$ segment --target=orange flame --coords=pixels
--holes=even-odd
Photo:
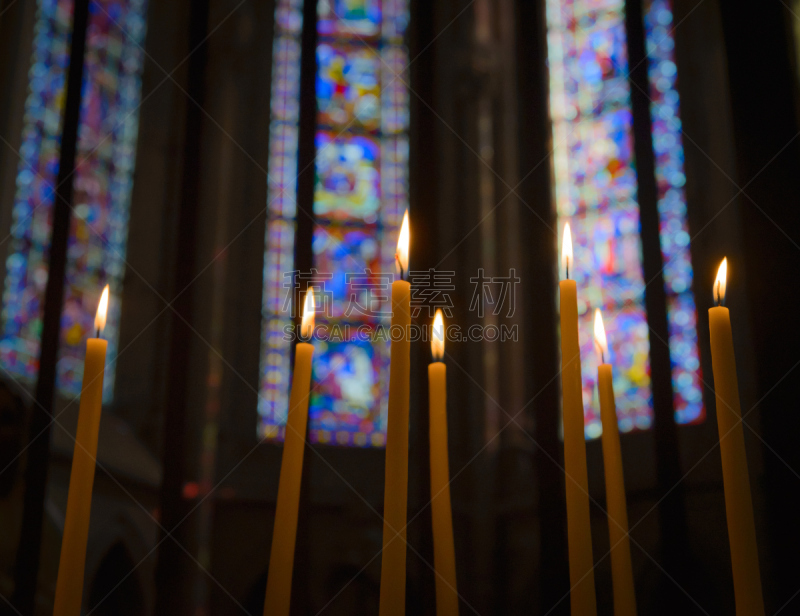
[[[102,293],[98,306],[95,319],[95,328],[99,335],[106,325],[109,297],[109,285],[106,285]]]
[[[716,305],[723,305],[725,300],[727,280],[727,259],[725,256],[719,267],[718,272],[714,286],[714,297]]]
[[[304,338],[308,338],[311,336],[315,322],[315,310],[314,291],[313,287],[309,287],[305,295],[304,308],[301,324],[301,336]]]
[[[444,344],[445,332],[442,312],[440,309],[436,311],[433,326],[433,333],[431,341],[431,350],[434,361],[442,361],[444,353]]]
[[[601,362],[606,364],[606,357],[609,352],[606,334],[600,309],[595,309],[594,332],[595,343],[598,353],[601,357]]]

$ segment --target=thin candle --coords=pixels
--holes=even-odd
[[[90,519],[92,494],[96,463],[97,447],[102,406],[102,398],[107,342],[99,337],[106,324],[109,296],[109,288],[106,284],[98,305],[94,325],[98,338],[87,338],[87,342],[77,430],[72,465],[53,612],[54,616],[79,616],[81,612],[86,553]]]
[[[433,533],[434,563],[436,578],[436,594],[437,616],[457,616],[458,610],[454,541],[451,506],[448,449],[446,391],[446,367],[443,361],[445,332],[442,310],[436,310],[432,332],[431,347],[433,360],[428,366],[429,388],[429,417],[431,500]]]
[[[595,343],[600,361],[598,368],[598,391],[600,403],[602,430],[602,440],[609,533],[611,552],[612,584],[615,616],[635,616],[637,612],[628,531],[628,522],[621,450],[613,386],[613,374],[606,334],[600,310],[596,308],[594,326]]]
[[[756,535],[741,413],[729,308],[724,306],[727,282],[727,259],[722,260],[714,286],[714,300],[717,305],[709,309],[710,340],[718,425],[728,528],[731,554],[736,610],[738,616],[763,616],[764,611]]]
[[[304,449],[307,424],[313,353],[313,343],[300,341],[295,348],[295,363],[287,417],[281,468],[264,607],[264,616],[288,616],[290,610],[291,588],[301,485]],[[300,336],[304,339],[310,339],[313,331],[315,306],[313,287],[306,291]]]
[[[392,313],[391,328],[393,332],[399,328],[403,334],[399,336],[392,335],[390,354],[390,372],[386,450],[383,541],[379,612],[380,616],[405,616],[406,540],[408,473],[409,394],[410,376],[410,342],[408,329],[410,324],[410,284],[402,278],[408,270],[410,234],[408,213],[406,210],[399,235],[396,256],[399,278],[392,283]]]
[[[560,281],[560,313],[562,370],[561,375],[563,411],[565,473],[566,490],[571,613],[575,616],[596,616],[596,604],[590,517],[582,393],[582,385],[578,326],[577,287],[575,280],[569,280],[569,272],[573,262],[572,239],[568,222],[564,229],[562,244],[562,263],[566,278]]]

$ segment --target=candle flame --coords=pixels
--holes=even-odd
[[[433,335],[431,341],[431,350],[434,361],[442,361],[444,353],[444,342],[445,332],[444,328],[443,315],[441,309],[436,310],[433,326]]]
[[[314,287],[309,287],[306,292],[304,304],[304,310],[301,323],[301,336],[304,338],[308,338],[311,336],[315,322],[315,314]]]
[[[573,265],[573,251],[570,224],[567,222],[564,227],[562,243],[562,265],[565,271],[565,278],[569,280],[569,270],[571,265]]]
[[[400,271],[400,277],[403,278],[404,272],[408,272],[409,252],[410,236],[408,211],[406,209],[403,219],[398,239],[396,254],[396,258]]]
[[[605,359],[609,352],[606,334],[600,309],[595,309],[594,332],[595,344],[598,352],[601,357],[601,363],[606,363]]]
[[[98,306],[95,319],[95,328],[99,336],[106,324],[109,298],[109,285],[106,285],[102,293]]]
[[[727,259],[725,256],[719,267],[718,272],[714,286],[714,297],[716,305],[724,305],[726,292],[727,274]]]

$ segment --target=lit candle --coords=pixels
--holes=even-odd
[[[264,611],[264,616],[288,616],[290,609],[291,587],[297,527],[305,439],[307,423],[312,366],[313,344],[300,341],[295,347],[295,362],[287,418],[269,565]],[[306,291],[301,328],[301,337],[310,339],[314,326],[314,300],[313,287]]]
[[[54,605],[53,616],[80,616],[81,610],[86,551],[90,519],[93,483],[95,471],[99,426],[102,408],[102,400],[107,341],[99,338],[106,322],[109,294],[108,284],[104,289],[96,312],[95,325],[97,337],[87,339],[87,343],[77,429],[71,472]]]
[[[723,259],[720,266],[714,289],[716,306],[709,309],[710,340],[722,463],[724,487],[735,596],[737,615],[761,616],[764,612],[755,528],[741,412],[729,309],[724,306],[727,272],[727,259]]]
[[[431,343],[433,362],[429,364],[428,372],[429,382],[429,420],[432,524],[433,529],[434,563],[436,574],[436,594],[437,616],[458,615],[458,602],[453,531],[449,482],[448,443],[446,406],[446,367],[443,362],[444,350],[444,324],[441,310],[436,310]]]
[[[405,616],[406,543],[406,532],[408,468],[409,395],[410,375],[410,342],[408,332],[410,321],[410,284],[402,278],[408,267],[409,239],[409,218],[406,210],[399,236],[396,256],[400,279],[392,282],[392,301],[390,373],[386,447],[383,541],[379,616]]]
[[[611,552],[612,584],[615,616],[635,616],[637,612],[628,531],[628,523],[621,451],[612,378],[612,365],[606,362],[609,357],[607,339],[600,310],[596,309],[594,322],[595,342],[601,362],[598,368],[598,389],[600,404],[602,427],[602,437],[608,521]]]
[[[571,594],[571,613],[575,616],[594,616],[596,612],[595,583],[594,579],[584,424],[584,418],[578,325],[577,294],[576,282],[569,279],[569,270],[573,263],[572,243],[569,224],[564,227],[562,246],[562,261],[565,271],[565,279],[560,281],[560,313],[562,370],[561,374],[562,388],[564,443],[569,563]]]

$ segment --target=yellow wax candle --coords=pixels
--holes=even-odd
[[[273,533],[263,616],[288,616],[290,610],[291,588],[301,485],[304,449],[308,412],[313,352],[313,344],[301,342],[295,346],[295,361],[286,426]],[[313,289],[309,288],[305,298],[301,332],[302,338],[310,338],[314,325],[314,306]]]
[[[562,370],[561,374],[562,388],[564,443],[569,563],[571,595],[571,613],[575,616],[596,616],[596,604],[592,549],[584,425],[584,418],[578,325],[577,290],[576,282],[569,279],[569,267],[573,260],[571,238],[569,224],[565,224],[562,246],[562,259],[566,272],[566,279],[560,282],[560,313]]]
[[[384,516],[379,615],[384,616],[405,616],[406,548],[406,531],[407,507],[410,361],[410,343],[408,332],[410,321],[410,284],[401,278],[408,265],[409,223],[406,211],[399,236],[397,255],[401,279],[392,283],[392,332],[385,471]]]
[[[628,533],[628,522],[622,460],[612,376],[612,365],[604,362],[608,356],[608,346],[601,313],[598,308],[595,312],[595,340],[601,360],[598,370],[598,389],[600,404],[602,428],[602,437],[607,507],[611,553],[612,583],[615,616],[635,616],[637,612],[636,607],[635,592]]]
[[[437,616],[456,616],[458,612],[458,601],[450,491],[446,402],[446,367],[443,362],[444,348],[444,324],[441,310],[437,310],[434,321],[432,341],[432,353],[434,361],[428,366],[429,388],[429,426],[430,448],[431,496],[434,555],[434,563],[436,574],[436,594]]]
[[[727,271],[727,259],[723,259],[715,285],[715,295],[717,306],[709,309],[710,340],[722,463],[724,487],[735,596],[737,615],[762,616],[764,611],[755,527],[745,446],[729,310],[723,306],[725,295]]]
[[[95,320],[98,338],[88,338],[87,343],[77,431],[73,457],[53,612],[54,616],[80,616],[81,610],[86,553],[90,519],[92,493],[95,470],[100,418],[102,409],[102,400],[107,341],[99,338],[106,321],[109,289],[106,285],[100,300]]]

